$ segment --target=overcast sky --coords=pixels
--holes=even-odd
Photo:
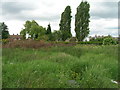
[[[3,0],[1,1],[0,2],[0,8],[3,10],[0,10],[0,22],[5,22],[7,25],[9,29],[10,34],[19,34],[22,29],[23,28],[24,28],[23,24],[25,24],[25,21],[28,20],[36,20],[41,26],[46,27],[50,22],[52,30],[59,30],[59,26],[61,14],[64,10],[67,5],[70,5],[72,10],[72,16],[71,31],[74,37],[75,35],[74,29],[74,25],[75,19],[76,9],[82,0]],[[90,36],[99,35],[107,35],[109,34],[113,36],[117,36],[118,34],[118,0],[87,0],[90,4],[90,17],[91,15],[90,22]]]

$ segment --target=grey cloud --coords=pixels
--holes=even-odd
[[[42,4],[49,7],[54,6],[54,3],[52,2],[47,2],[44,0],[40,2],[42,3]]]
[[[112,27],[110,28],[105,28],[108,29],[118,29],[118,27]]]
[[[115,30],[118,29],[116,30],[120,29],[120,26],[119,28],[117,27],[111,27],[109,28],[105,28],[108,29],[113,29]]]
[[[60,17],[60,15],[58,15],[55,13],[52,14],[47,16],[46,13],[44,15],[37,17],[39,16],[35,17],[37,16],[31,16],[29,15],[28,17],[27,13],[23,14],[22,11],[32,11],[36,9],[37,9],[37,8],[34,3],[28,2],[24,3],[26,2],[3,2],[2,5],[2,10],[3,18],[7,20],[13,19],[22,20],[27,20],[36,19],[34,20],[48,21],[46,20],[53,21],[58,20]],[[96,2],[94,3],[90,3],[91,5],[93,4],[95,6],[99,6],[96,8],[91,10],[93,11],[90,12],[91,16],[91,20],[93,18],[97,19],[102,18],[117,18],[118,14],[118,10],[117,7],[118,3],[116,2]],[[50,2],[50,5],[47,1],[47,4],[44,0],[42,3],[43,4],[49,6],[53,5]],[[100,7],[104,8],[102,11]],[[73,19],[75,18],[73,15]]]
[[[59,19],[59,15],[55,15],[51,16],[47,15],[49,16],[44,16],[34,17],[30,16],[32,17],[24,17],[24,16],[20,19],[24,19],[25,21],[25,19],[30,20],[35,19],[33,20],[46,21],[55,21]]]
[[[120,20],[120,2],[119,0],[118,7],[118,17]]]
[[[96,35],[94,34],[99,35],[108,35],[117,36],[118,34],[118,30],[114,29],[109,29],[107,30],[91,30],[90,35]]]
[[[95,3],[93,4],[98,6],[98,8],[96,8],[90,12],[92,18],[98,19],[99,18],[112,18],[110,19],[114,18],[118,18],[118,3],[116,2],[98,2],[96,5]],[[101,8],[102,8],[102,9],[101,10]]]
[[[29,20],[33,20],[34,18],[34,20],[49,21],[54,21],[59,19],[61,17],[59,15],[55,14],[48,14],[50,15],[46,14],[47,12],[42,15],[38,16],[36,16],[28,15],[27,13],[23,13],[23,10],[25,12],[26,11],[30,11],[31,12],[35,10],[36,8],[37,10],[37,6],[33,5],[35,4],[31,5],[33,3],[29,2],[31,3],[21,2],[3,2],[2,5],[2,9],[3,13],[2,11],[3,19],[6,20],[18,20],[22,21]]]
[[[33,20],[46,21],[55,21],[59,19],[61,17],[58,15],[47,15],[49,16],[46,15],[42,16],[44,15],[38,16],[28,16],[25,14],[21,14],[17,15],[13,15],[12,17],[7,16],[9,17],[4,17],[4,20],[14,20],[12,19],[17,20],[24,21],[29,20]]]
[[[115,34],[110,32],[109,34],[107,31],[101,31],[103,32],[97,31],[92,31],[90,32],[90,36],[93,35],[112,35]]]
[[[0,16],[2,13],[2,4],[0,2]]]
[[[47,21],[55,21],[59,19],[60,18],[59,15],[55,15],[53,16],[41,17],[39,17],[40,20]]]
[[[34,5],[32,5],[29,3],[15,2],[2,2],[2,12],[3,10],[2,14],[5,15],[10,14],[8,15],[12,14],[10,15],[15,14],[19,14],[23,11],[28,10],[32,10],[36,8],[32,6]]]

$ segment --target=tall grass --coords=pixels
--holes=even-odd
[[[117,46],[95,46],[91,45],[87,46],[83,45],[78,45],[74,46],[71,46],[67,47],[63,46],[59,46],[46,48],[35,49],[29,48],[30,49],[24,48],[4,48],[3,51],[3,87],[6,88],[57,88],[106,88],[116,88],[119,86],[118,85],[111,82],[111,80],[117,80],[117,74],[118,76],[117,67],[118,69],[117,55],[118,51],[117,50]]]

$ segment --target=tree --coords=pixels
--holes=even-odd
[[[9,37],[9,33],[7,25],[3,22],[4,23],[0,23],[0,29],[2,32],[0,32],[1,33],[2,33],[2,39],[7,39]]]
[[[47,28],[46,34],[51,34],[51,28],[50,23]]]
[[[106,37],[105,39],[104,37],[103,44],[104,45],[113,45],[111,44],[116,45],[117,43],[117,41],[112,37]]]
[[[54,30],[54,32],[49,35],[49,40],[52,41],[61,41],[62,39],[62,32],[60,30],[56,31],[58,30]]]
[[[82,1],[78,7],[77,8],[77,12],[75,16],[75,28],[76,36],[78,40],[78,41],[82,41],[86,38],[84,37],[87,37],[89,33],[89,25],[90,19],[89,21],[90,16],[89,12],[90,8],[90,6],[88,2],[86,1]]]
[[[26,39],[26,34],[27,34],[25,29],[23,29],[22,31],[21,29],[20,35],[22,35],[23,39]]]
[[[61,18],[59,26],[60,26],[60,30],[62,31],[62,40],[64,41],[69,38],[72,37],[71,30],[71,17],[72,19],[71,12],[71,7],[69,6],[67,6],[64,11],[61,15]]]
[[[42,38],[44,34],[45,36],[46,30],[46,29],[41,26],[39,26],[37,22],[34,20],[30,21],[26,21],[25,25],[24,26],[25,28],[20,32],[21,36],[22,34],[25,40],[26,36],[26,34],[28,34],[32,37],[29,38],[34,39],[38,39],[36,40],[41,39],[42,39],[41,36]]]

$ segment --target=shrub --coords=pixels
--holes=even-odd
[[[103,42],[104,38],[107,38],[105,37],[93,37],[89,40],[92,41],[96,41]]]
[[[48,40],[48,36],[46,35],[41,35],[43,36],[39,36],[38,39],[35,40],[43,40],[47,41]]]
[[[78,42],[78,44],[93,44],[98,45],[102,45],[102,41],[86,41],[84,42]]]
[[[90,38],[90,39],[89,43],[93,44],[97,44],[100,45],[104,44],[103,41],[104,43],[104,39],[106,44],[106,42],[110,42],[112,44],[117,44],[117,40],[113,39],[112,36],[108,35],[109,36],[101,36],[103,37],[99,36],[97,38],[97,36]],[[109,37],[109,41],[108,39]],[[108,46],[108,43],[107,44]]]
[[[62,37],[62,32],[60,31],[55,30],[54,32],[49,35],[49,40],[52,41],[61,41]]]
[[[7,39],[3,39],[1,40],[3,44],[6,44],[10,41]]]
[[[76,42],[77,40],[77,38],[75,37],[71,37],[69,41],[72,42]]]
[[[116,40],[111,37],[108,37],[103,40],[103,45],[116,45],[117,44]]]

